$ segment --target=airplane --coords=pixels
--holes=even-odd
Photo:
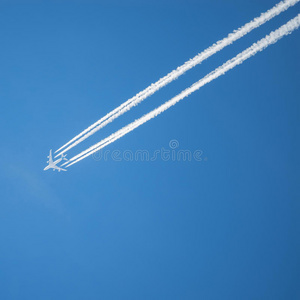
[[[52,156],[52,150],[51,148],[49,155],[50,156],[46,156],[50,159],[47,161],[48,165],[44,168],[44,172],[45,171],[51,168],[54,170],[52,171],[58,170],[59,172],[62,171],[68,171],[65,169],[61,168],[56,165],[63,160],[67,160],[65,155],[63,155],[62,153],[61,158],[57,159],[58,160],[53,161]]]

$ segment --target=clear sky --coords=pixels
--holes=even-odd
[[[166,112],[107,147],[108,153],[88,158],[69,168],[68,172],[44,172],[49,149],[56,150],[74,136],[120,104],[229,33],[273,6],[277,0],[238,0],[82,1],[10,1],[0,0],[0,99],[1,103],[0,194],[0,299],[283,299],[300,299],[299,281],[300,275],[299,169],[300,161],[299,116],[300,110],[299,75],[300,31],[295,32],[201,89]],[[168,100],[221,64],[297,15],[300,8],[298,4],[187,73],[69,152],[67,156],[72,156]],[[199,155],[186,162],[176,157],[181,149]],[[139,150],[158,156],[150,162],[135,156]],[[171,155],[162,158],[162,150]],[[132,154],[134,159],[126,159]]]

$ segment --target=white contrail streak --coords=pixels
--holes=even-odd
[[[173,98],[144,116],[128,125],[91,147],[70,159],[70,161],[66,163],[68,167],[76,163],[118,139],[148,121],[154,118],[186,97],[208,83],[219,77],[243,62],[266,48],[270,45],[275,43],[284,36],[289,34],[300,26],[300,13],[296,17],[275,31],[272,32],[264,38],[255,43],[232,59],[228,61],[218,68]]]
[[[237,30],[230,34],[225,38],[214,44],[185,63],[142,91],[122,104],[118,107],[93,124],[72,139],[56,151],[54,152],[60,152],[54,157],[56,157],[69,150],[96,132],[132,108],[132,107],[137,105],[160,89],[176,79],[192,68],[232,43],[268,21],[299,2],[300,0],[284,0],[269,10]],[[65,149],[61,151],[64,147]]]

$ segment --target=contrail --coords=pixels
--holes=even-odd
[[[260,17],[254,19],[237,30],[234,31],[225,38],[219,41],[211,46],[171,72],[136,95],[125,102],[115,109],[93,124],[72,139],[56,151],[54,153],[62,151],[55,156],[56,157],[69,150],[108,124],[132,108],[132,107],[137,105],[160,89],[176,79],[187,71],[234,42],[273,18],[289,8],[299,2],[300,0],[285,0],[280,2],[268,11],[260,15]]]
[[[275,43],[284,36],[289,34],[300,26],[300,13],[295,18],[291,20],[277,30],[272,32],[264,38],[255,43],[232,59],[228,61],[188,88],[173,98],[144,116],[121,129],[104,139],[98,143],[77,155],[71,158],[69,162],[65,163],[68,167],[76,163],[113,142],[148,121],[154,118],[186,97],[208,83],[219,77],[243,62],[269,46]]]

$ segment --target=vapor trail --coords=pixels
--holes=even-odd
[[[243,62],[266,48],[270,45],[275,43],[284,36],[289,34],[300,26],[300,13],[295,18],[291,20],[277,30],[272,32],[264,38],[255,43],[232,59],[228,61],[218,68],[173,98],[144,116],[128,125],[91,147],[70,159],[70,161],[66,163],[68,167],[76,163],[118,139],[148,121],[157,116],[178,102],[208,83],[219,77]]]
[[[260,15],[260,17],[254,19],[237,30],[234,31],[225,38],[219,41],[211,46],[171,72],[136,95],[125,102],[115,109],[93,124],[72,139],[56,151],[54,152],[60,152],[54,157],[56,157],[69,150],[108,124],[132,108],[132,107],[137,105],[160,89],[176,79],[195,66],[199,64],[211,56],[245,35],[286,10],[300,1],[300,0],[285,0],[280,2],[268,11]],[[65,149],[61,151],[64,147]]]

